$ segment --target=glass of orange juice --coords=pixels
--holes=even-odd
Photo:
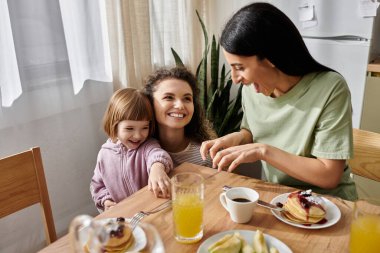
[[[349,247],[351,253],[365,252],[368,253],[376,253],[380,252],[380,213],[371,212],[371,204],[363,200],[355,201],[353,212],[353,219],[351,225],[350,243]]]
[[[172,179],[172,199],[173,219],[174,235],[176,240],[181,243],[194,243],[199,241],[203,236],[203,218],[204,196],[204,180],[202,176],[196,173],[188,172],[176,174]]]

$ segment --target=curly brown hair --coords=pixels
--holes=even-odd
[[[209,121],[206,119],[204,111],[200,103],[199,96],[200,92],[198,87],[196,78],[187,68],[183,67],[175,67],[171,68],[163,68],[159,69],[149,76],[147,78],[145,81],[144,93],[147,95],[152,105],[153,105],[153,95],[156,90],[155,87],[160,83],[165,80],[171,79],[175,79],[184,81],[189,84],[191,88],[193,93],[194,113],[192,118],[188,125],[185,126],[185,136],[194,141],[198,142],[202,142],[216,137],[215,133],[211,127]],[[159,138],[157,129],[152,136]]]

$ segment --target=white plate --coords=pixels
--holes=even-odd
[[[326,198],[322,197],[322,198],[325,202],[326,206],[326,217],[327,222],[323,224],[314,224],[306,225],[293,222],[283,217],[281,213],[279,211],[271,210],[271,211],[275,217],[285,223],[296,227],[308,229],[319,229],[329,227],[335,224],[339,221],[341,217],[341,213],[339,208],[332,202]],[[286,202],[287,198],[290,193],[286,193],[279,195],[272,199],[271,204],[275,205],[279,202],[283,204]]]
[[[133,231],[133,235],[135,240],[134,243],[126,252],[137,252],[145,248],[145,247],[147,243],[147,238],[144,231],[140,226],[136,226],[136,227]],[[87,242],[87,238],[86,233],[87,235],[88,226],[82,228],[80,234],[80,240],[82,245],[84,246]],[[117,218],[104,218],[106,219],[96,220],[96,222],[100,222],[100,224],[105,224],[109,222],[110,220],[114,220]],[[126,223],[127,221],[128,223],[130,219],[125,218]]]
[[[240,233],[241,236],[245,239],[248,244],[252,245],[253,243],[253,239],[256,232],[257,231],[245,230],[230,230],[222,232],[221,232],[214,235],[210,237],[201,244],[197,251],[197,253],[208,253],[208,247],[210,246],[217,241],[227,234],[232,234],[236,232]],[[292,253],[292,251],[286,244],[274,237],[267,234],[263,234],[268,247],[273,247],[277,248],[280,253]]]

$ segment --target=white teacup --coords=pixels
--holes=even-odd
[[[220,194],[220,201],[223,206],[230,214],[232,220],[237,223],[246,223],[250,221],[253,215],[253,210],[256,205],[259,198],[259,194],[254,190],[249,188],[243,187],[234,187],[225,192]]]

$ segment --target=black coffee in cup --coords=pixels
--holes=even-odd
[[[250,200],[245,198],[235,198],[231,200],[234,200],[232,201],[244,203],[246,202],[250,202]]]

